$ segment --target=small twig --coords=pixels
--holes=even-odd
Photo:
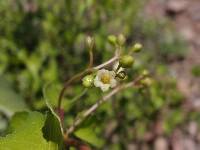
[[[95,112],[100,105],[105,102],[109,100],[109,98],[110,98],[114,95],[120,91],[133,86],[138,84],[138,82],[144,78],[144,76],[140,76],[133,81],[123,85],[119,86],[114,89],[109,93],[103,97],[103,98],[99,100],[93,105],[83,113],[84,114],[80,116],[82,117],[76,118],[74,122],[69,128],[66,132],[66,134],[67,136],[73,132],[76,128],[78,126],[89,116],[94,112]]]

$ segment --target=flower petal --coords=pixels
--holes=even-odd
[[[98,78],[97,76],[94,80],[94,85],[97,87],[101,87],[102,85],[102,83]]]
[[[111,78],[115,78],[116,74],[114,71],[109,71],[109,76],[110,74]]]
[[[103,92],[105,92],[109,90],[110,85],[108,84],[104,84],[104,85],[100,87]]]
[[[105,69],[102,69],[98,71],[96,76],[94,80],[94,85],[97,87],[102,88],[100,89],[104,92],[108,90],[109,90],[110,87],[112,87],[112,88],[116,86],[117,84],[117,80],[115,79],[116,73],[114,71],[110,71]],[[102,82],[102,77],[106,75],[109,76],[110,79],[109,84]]]

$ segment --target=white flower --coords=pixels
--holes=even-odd
[[[103,92],[107,91],[110,88],[114,88],[117,84],[117,80],[116,82],[115,75],[116,75],[114,71],[111,71],[103,69],[98,71],[96,76],[94,80],[94,84],[96,87],[100,87]]]

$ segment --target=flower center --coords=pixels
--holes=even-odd
[[[101,81],[105,84],[109,84],[111,79],[109,75],[107,74],[103,74],[101,77]]]

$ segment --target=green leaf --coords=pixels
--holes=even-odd
[[[28,109],[22,97],[19,95],[12,89],[10,84],[2,77],[0,77],[0,111],[2,111],[6,115],[10,117],[11,116],[16,112],[19,111],[23,111]]]
[[[59,150],[59,145],[53,141],[50,141],[50,137],[48,142],[43,136],[43,134],[42,129],[45,123],[46,117],[46,116],[38,112],[19,112],[21,113],[16,113],[13,117],[10,124],[11,133],[10,133],[4,137],[0,137],[0,146],[1,150]],[[48,121],[48,116],[47,119]],[[51,137],[53,136],[48,136]]]
[[[52,141],[58,145],[59,145],[59,149],[62,149],[63,145],[63,141],[62,130],[60,126],[60,123],[56,116],[54,115],[50,112],[48,112],[47,115],[46,119],[45,124],[42,130],[44,134],[43,135],[47,141]]]
[[[82,140],[87,142],[91,144],[96,147],[100,148],[104,143],[102,139],[98,138],[96,134],[92,128],[88,127],[86,128],[81,128],[74,132],[76,133],[74,133],[78,138],[82,139]]]
[[[53,121],[57,120],[59,123],[60,128],[62,133],[63,133],[63,131],[61,121],[59,117],[54,110],[53,105],[54,107],[53,102],[58,99],[57,95],[58,96],[56,91],[58,90],[57,87],[58,86],[52,86],[52,84],[50,85],[48,85],[44,87],[43,92],[44,97],[45,101],[45,102],[47,106],[50,110],[52,114],[55,118],[54,118],[55,120]],[[55,90],[52,90],[53,89]]]

